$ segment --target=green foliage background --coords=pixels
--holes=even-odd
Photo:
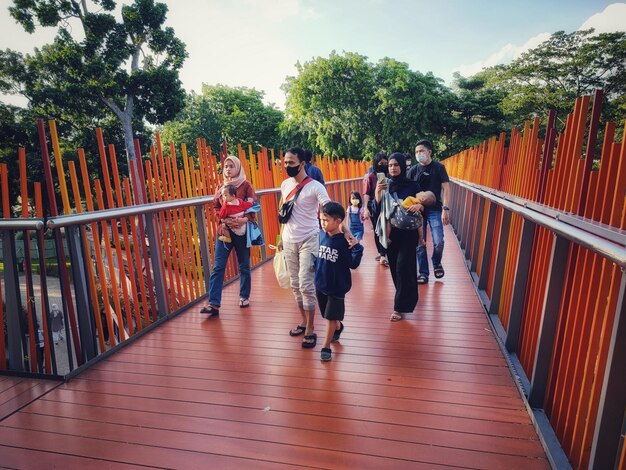
[[[27,148],[29,181],[43,181],[39,160],[35,122],[37,118],[55,119],[61,136],[64,161],[77,159],[76,149],[85,147],[92,178],[101,176],[94,128],[102,126],[107,142],[128,150],[129,138],[139,138],[143,151],[147,151],[155,130],[161,131],[163,143],[187,144],[192,155],[197,155],[196,138],[204,138],[216,152],[226,137],[231,153],[238,145],[282,149],[295,145],[312,149],[315,153],[347,158],[370,158],[378,151],[411,153],[418,138],[430,138],[435,144],[435,156],[441,159],[537,116],[544,119],[549,109],[557,109],[558,125],[562,127],[577,97],[603,87],[605,94],[602,121],[615,120],[620,133],[626,110],[626,33],[595,34],[592,30],[554,33],[551,38],[508,64],[485,69],[469,78],[456,74],[450,87],[431,73],[411,69],[408,64],[386,57],[375,63],[355,52],[337,52],[297,64],[297,74],[284,79],[285,111],[263,102],[264,93],[251,88],[203,85],[201,93],[185,93],[177,75],[186,55],[185,46],[165,24],[167,7],[153,0],[135,0],[132,5],[122,7],[122,22],[110,13],[118,3],[113,0],[78,2],[71,0],[14,0],[10,13],[28,32],[37,27],[57,27],[57,35],[52,43],[25,55],[10,50],[0,51],[0,91],[23,95],[30,101],[25,109],[0,103],[0,162],[8,163],[12,201],[16,199],[18,188],[17,147]],[[85,38],[72,37],[67,18],[81,21]],[[118,165],[123,175],[128,173],[126,152],[118,151]],[[98,6],[97,14],[82,9],[87,3]]]

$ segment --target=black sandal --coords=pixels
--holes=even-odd
[[[341,321],[340,323],[340,327],[338,330],[336,329],[333,334],[333,336],[331,342],[337,342],[340,338],[340,336],[344,329],[344,325]]]
[[[215,308],[215,307],[211,305],[207,307],[203,307],[200,311],[200,313],[207,314],[209,315],[209,318],[219,316],[219,309]]]
[[[306,335],[304,336],[304,340],[302,342],[302,347],[305,348],[313,348],[316,346],[317,340],[317,334],[315,333],[310,334],[312,335]]]
[[[320,357],[322,361],[330,361],[332,358],[332,350],[329,348],[322,348]]]
[[[433,267],[434,275],[437,279],[444,277],[445,273],[444,269],[443,269],[442,265],[438,265]]]
[[[424,275],[419,275],[417,279],[417,283],[420,284],[427,284],[428,282],[428,276]]]
[[[289,331],[289,335],[293,337],[298,336],[306,332],[306,327],[302,325],[297,325],[295,328]]]

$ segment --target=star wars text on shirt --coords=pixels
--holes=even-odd
[[[327,260],[331,262],[336,262],[338,255],[338,250],[334,248],[331,248],[327,246],[320,245],[318,254],[318,258]]]

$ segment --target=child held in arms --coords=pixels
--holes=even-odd
[[[220,227],[218,240],[228,243],[232,242],[229,231],[230,230],[237,235],[244,235],[246,232],[246,226],[245,224],[237,228],[228,228],[224,222],[228,217],[239,218],[243,217],[244,211],[250,208],[253,204],[252,202],[244,201],[236,196],[236,189],[234,185],[228,184],[222,188],[221,198],[222,200],[222,205],[219,212]]]
[[[326,332],[321,354],[321,361],[330,361],[332,357],[331,342],[338,341],[344,328],[343,322],[345,311],[345,295],[351,288],[351,276],[350,269],[355,269],[359,266],[363,253],[363,246],[357,243],[351,249],[341,230],[341,226],[345,216],[345,211],[341,204],[331,201],[323,205],[320,214],[320,220],[323,233],[320,237],[319,249],[315,275],[316,295],[322,316],[327,320]]]

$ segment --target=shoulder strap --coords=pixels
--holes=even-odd
[[[290,201],[293,195],[293,199],[295,199],[306,184],[310,183],[313,180],[309,177],[307,177],[301,182],[289,193],[285,199],[285,201]]]

